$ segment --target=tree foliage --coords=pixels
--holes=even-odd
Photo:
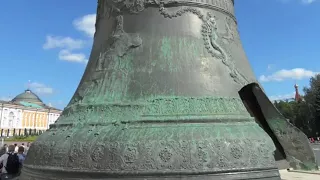
[[[290,120],[290,122],[303,131],[307,136],[311,137],[320,136],[320,74],[316,76],[311,78],[310,77],[310,82],[309,87],[304,87],[303,91],[304,91],[303,101],[299,102],[293,101],[279,101],[274,103],[275,107],[279,110],[284,117]]]

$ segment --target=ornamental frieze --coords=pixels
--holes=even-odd
[[[171,6],[177,6],[175,5],[183,6],[204,7],[209,9],[213,9],[221,12],[229,14],[234,17],[234,8],[233,1],[231,0],[98,0],[100,1],[104,1],[104,3],[97,3],[99,4],[98,9],[98,18],[103,18],[109,16],[113,13],[118,13],[122,11],[124,12],[133,13],[133,14],[138,13],[144,10],[147,6],[148,5],[158,5],[163,4],[170,7]]]

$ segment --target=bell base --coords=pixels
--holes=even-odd
[[[279,172],[277,168],[270,169],[250,170],[223,172],[219,172],[205,173],[207,172],[199,173],[182,173],[184,174],[163,172],[162,174],[157,173],[154,174],[150,173],[142,175],[143,174],[133,174],[129,175],[125,174],[112,174],[101,172],[81,172],[58,170],[51,170],[45,171],[36,169],[25,168],[22,175],[18,180],[28,180],[32,179],[43,180],[57,180],[55,179],[64,180],[101,180],[156,180],[249,180],[253,179],[258,180],[281,180]]]

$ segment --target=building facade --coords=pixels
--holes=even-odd
[[[62,112],[61,110],[51,107],[50,107],[43,103],[41,99],[34,93],[28,89],[22,93],[18,95],[10,101],[0,101],[0,136],[20,136],[28,134],[35,133],[43,132],[49,128],[49,125],[54,123],[58,118]]]

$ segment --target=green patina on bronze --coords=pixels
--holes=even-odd
[[[78,119],[84,123],[98,123],[119,121],[118,122],[124,121],[155,120],[165,120],[169,118],[169,120],[199,119],[210,119],[214,118],[218,120],[221,119],[230,119],[231,115],[235,121],[243,119],[243,121],[253,121],[253,119],[248,118],[248,113],[242,103],[241,98],[213,97],[204,97],[200,98],[192,97],[167,96],[163,97],[154,97],[141,101],[126,103],[108,103],[92,105],[88,109],[88,105],[84,104],[74,105],[66,108],[62,115],[64,119],[63,123],[74,123],[74,119]],[[108,120],[104,118],[108,116]]]
[[[35,156],[34,161],[40,163],[37,165],[59,164],[61,168],[71,168],[76,167],[81,163],[83,170],[89,169],[93,172],[97,171],[91,168],[90,164],[102,163],[99,169],[108,172],[119,172],[134,170],[137,172],[152,171],[162,172],[169,167],[175,171],[179,171],[183,173],[187,171],[186,167],[196,169],[200,172],[205,172],[214,167],[228,166],[235,168],[240,165],[250,168],[258,167],[262,168],[274,166],[272,157],[265,155],[273,152],[274,148],[270,143],[260,139],[264,132],[253,122],[248,123],[236,123],[232,124],[218,123],[213,125],[195,124],[182,124],[177,126],[168,124],[128,124],[126,131],[122,131],[125,125],[116,125],[87,127],[82,127],[83,131],[62,127],[54,130],[40,137],[34,144],[35,147],[42,148],[37,151],[31,151],[29,156]],[[103,154],[107,150],[109,152],[113,149],[119,152],[114,154],[108,154],[112,157],[111,161],[104,161]],[[57,150],[65,141],[72,142],[66,149]],[[47,158],[43,159],[39,156],[45,149]],[[191,155],[192,152],[185,150],[190,148],[197,152],[196,156]],[[77,141],[77,137],[83,136],[88,137],[82,141]],[[66,153],[70,159],[61,157]],[[250,150],[245,150],[245,146],[250,146]],[[240,158],[246,156],[250,159]],[[91,158],[87,155],[92,153]],[[253,137],[250,139],[245,139],[248,137]],[[238,128],[234,129],[235,124]],[[175,160],[180,163],[174,163]]]
[[[296,127],[295,127],[291,124],[286,119],[282,118],[276,118],[268,120],[268,123],[271,127],[274,132],[279,138],[280,143],[284,144],[289,143],[291,144],[290,149],[285,149],[287,157],[287,159],[289,162],[291,167],[295,169],[304,170],[318,170],[318,167],[316,163],[315,157],[312,155],[313,153],[308,141],[304,140],[308,138]],[[305,137],[303,138],[300,137]]]
[[[215,179],[233,180],[250,179],[276,180],[280,179],[273,155],[275,147],[271,139],[248,112],[238,92],[243,86],[256,80],[240,45],[236,22],[234,17],[232,0],[215,0],[206,2],[194,1],[145,1],[135,0],[131,1],[99,0],[97,13],[96,30],[93,49],[84,75],[75,94],[56,123],[46,132],[40,136],[30,149],[23,170],[21,180],[38,179],[92,179],[176,180]]]
[[[192,68],[194,64],[193,60],[195,59],[199,59],[200,58],[206,54],[205,50],[201,47],[203,43],[202,40],[192,39],[194,38],[182,37],[173,36],[171,37],[163,37],[160,42],[158,47],[161,51],[158,51],[158,55],[155,61],[155,68],[159,68],[162,70],[168,71],[172,73],[173,72],[181,72],[183,66],[188,66],[186,67]]]
[[[173,55],[171,45],[171,39],[164,37],[161,41],[161,51],[158,53],[160,53],[159,58],[160,61],[157,62],[165,61],[159,65],[162,70],[168,69],[170,71],[168,72],[177,71],[177,67],[174,67],[173,60]],[[166,66],[168,67],[165,67]]]

